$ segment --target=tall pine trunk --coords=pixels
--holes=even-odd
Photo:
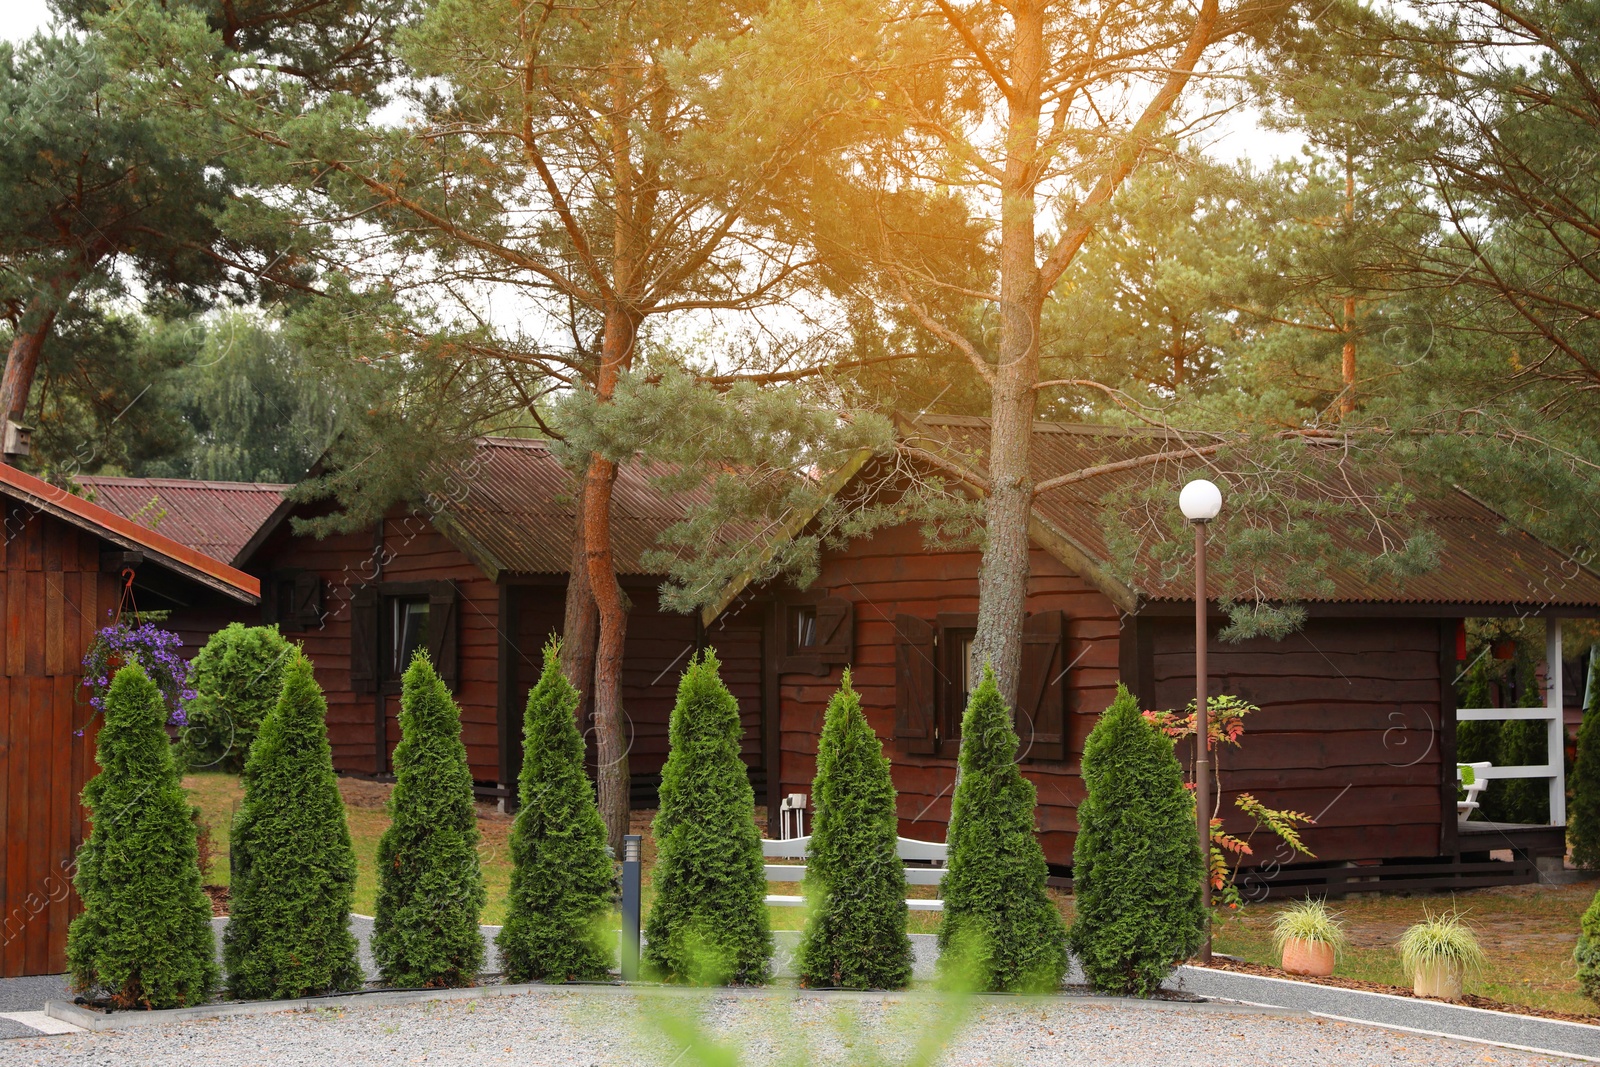
[[[595,657],[599,623],[598,610],[589,577],[585,531],[586,516],[584,506],[587,477],[586,473],[578,483],[575,505],[575,527],[564,612],[561,647],[561,666],[563,675],[578,692],[579,701],[575,714],[580,734],[588,730],[593,710]]]
[[[1010,68],[1014,90],[1011,106],[1002,195],[1000,262],[1000,343],[992,395],[989,477],[990,491],[986,504],[986,538],[979,575],[979,614],[975,638],[976,654],[992,665],[1004,701],[1014,708],[1017,697],[1022,625],[1029,570],[1028,528],[1033,494],[1030,460],[1039,366],[1038,330],[1042,307],[1040,275],[1035,256],[1035,191],[1044,50],[1042,5],[1038,1],[1017,6]]]
[[[0,379],[0,417],[21,421],[25,411],[42,352],[42,347],[49,335],[57,316],[57,309],[42,297],[37,297],[26,311],[9,349],[3,375]]]

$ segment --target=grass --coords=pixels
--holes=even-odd
[[[1457,908],[1477,935],[1491,963],[1480,976],[1469,977],[1465,991],[1517,1004],[1577,1013],[1592,1013],[1596,1006],[1580,994],[1571,955],[1582,914],[1596,891],[1594,884],[1568,886],[1521,886],[1460,892],[1454,895],[1379,896],[1330,902],[1333,913],[1343,921],[1349,943],[1334,973],[1343,977],[1409,987],[1411,978],[1402,969],[1395,946],[1406,929],[1431,913]],[[352,779],[340,779],[358,859],[356,911],[371,915],[378,887],[375,860],[378,840],[389,821],[381,803],[388,787]],[[1288,904],[1248,905],[1219,926],[1214,941],[1216,951],[1275,967],[1281,962],[1273,943],[1273,920]],[[237,776],[218,772],[188,775],[183,782],[211,828],[219,856],[212,884],[227,885],[226,853],[231,816],[242,795]],[[481,856],[489,897],[482,921],[493,926],[503,923],[510,870],[508,838],[512,820],[480,805]],[[643,900],[647,912],[655,896],[650,877],[656,851],[648,829],[652,812],[635,812],[632,830],[644,836]],[[771,908],[772,927],[777,930],[800,930],[806,918],[804,908]],[[907,929],[915,933],[935,933],[943,916],[936,913],[913,912]],[[1051,890],[1067,922],[1072,919],[1072,898]],[[799,889],[773,884],[772,893],[799,893]],[[932,887],[912,887],[913,894],[933,895]]]

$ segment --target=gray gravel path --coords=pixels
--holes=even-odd
[[[747,1050],[739,1063],[772,1064],[801,1051],[800,1063],[859,1064],[869,1049],[900,1063],[942,1013],[957,1009],[930,999],[827,998],[782,992],[695,997],[541,991],[512,997],[274,1014],[169,1026],[14,1040],[0,1045],[0,1064],[253,1067],[257,1064],[354,1067],[408,1063],[469,1067],[567,1065],[686,1065],[683,1042],[669,1039],[657,1021],[669,1014],[694,1019],[724,1042]],[[1073,1063],[1170,1067],[1173,1062],[1220,1067],[1362,1065],[1554,1064],[1566,1061],[1294,1015],[1181,1005],[1148,1006],[1055,1001],[985,1001],[937,1062],[964,1067],[1006,1064],[1025,1067]]]

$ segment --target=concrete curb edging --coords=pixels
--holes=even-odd
[[[51,1000],[44,1005],[47,1016],[91,1031],[106,1032],[127,1028],[211,1020],[294,1011],[339,1010],[369,1006],[394,1006],[425,1002],[475,1000],[511,996],[546,994],[575,994],[585,996],[738,998],[815,998],[851,1002],[902,1002],[941,999],[941,995],[928,990],[882,991],[814,990],[778,986],[693,988],[642,983],[548,984],[530,983],[510,985],[484,985],[454,989],[378,990],[332,996],[266,1001],[224,1002],[174,1009],[105,1013],[94,1011],[69,1001]],[[1058,1002],[1132,1010],[1214,1012],[1282,1017],[1313,1014],[1300,1009],[1236,1002],[1164,1000],[1064,994],[1044,998],[1001,994],[979,994],[973,999],[988,1004]]]
[[[1180,967],[1167,984],[1170,988],[1205,997],[1296,1010],[1334,1020],[1600,1063],[1600,1026],[1409,997],[1187,965]]]

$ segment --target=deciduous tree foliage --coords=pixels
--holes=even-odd
[[[1067,970],[1066,928],[1045,887],[1049,871],[1035,832],[1036,788],[1021,775],[1017,762],[1019,740],[992,668],[986,665],[982,682],[972,694],[962,724],[959,770],[948,833],[948,871],[942,887],[946,915],[938,933],[940,975],[946,982],[1002,992],[1051,992],[1058,988]]]
[[[603,979],[609,974],[614,954],[609,927],[615,878],[612,858],[607,854],[605,830],[584,765],[585,748],[575,720],[580,695],[561,671],[559,642],[546,644],[542,672],[528,699],[524,719],[523,761],[519,781],[519,809],[510,836],[512,867],[506,921],[496,941],[503,971],[510,981],[575,981]]]
[[[344,991],[358,987],[362,980],[355,938],[348,927],[355,886],[356,862],[344,806],[335,777],[326,728],[326,704],[308,659],[297,652],[285,669],[279,702],[263,722],[243,771],[244,795],[231,832],[230,920],[224,934],[224,960],[230,994],[241,999],[276,999]]]
[[[1070,933],[1070,945],[1090,984],[1097,990],[1124,995],[1150,996],[1179,963],[1199,949],[1205,918],[1201,903],[1202,862],[1193,795],[1186,791],[1172,741],[1143,717],[1136,698],[1119,683],[1117,695],[1086,741],[1082,764],[1087,797],[1078,809],[1079,829],[1073,856],[1075,918]]]
[[[69,929],[67,956],[75,985],[122,1008],[174,1008],[208,1000],[218,979],[209,899],[203,891],[197,859],[196,828],[164,728],[168,709],[157,687],[136,664],[118,670],[106,697],[104,723],[97,736],[96,760],[102,770],[85,786],[83,799],[92,819],[91,833],[78,854],[74,884],[85,907]]]
[[[379,882],[371,952],[386,984],[403,987],[452,987],[474,984],[483,963],[484,945],[478,919],[487,897],[477,851],[479,839],[472,778],[462,737],[460,710],[424,652],[419,651],[403,675],[400,718],[401,738],[392,756],[396,782],[389,804],[391,822],[379,841],[377,860]]]
[[[847,669],[827,708],[819,740],[812,798],[815,813],[806,863],[805,890],[809,912],[797,955],[797,970],[803,983],[815,987],[898,989],[910,983],[913,950],[906,932],[906,878],[897,854],[898,816],[889,762],[864,713]]]
[[[652,878],[657,894],[647,919],[644,963],[664,980],[700,984],[764,984],[770,977],[773,945],[766,902],[766,883],[759,831],[754,821],[754,796],[740,752],[741,727],[737,702],[719,678],[720,663],[712,650],[697,654],[683,674],[669,728],[670,753],[663,771],[654,830],[658,855]]]

